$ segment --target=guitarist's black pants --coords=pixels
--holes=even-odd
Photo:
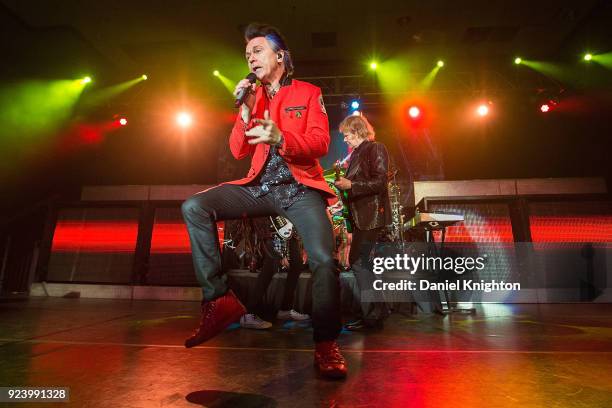
[[[228,289],[227,278],[222,270],[217,234],[216,221],[249,217],[269,216],[278,214],[287,218],[293,223],[302,238],[313,280],[312,288],[313,300],[312,320],[315,342],[337,339],[341,326],[339,282],[332,256],[333,246],[332,227],[326,211],[326,202],[317,191],[309,189],[295,202],[289,208],[284,208],[274,200],[273,194],[256,197],[243,186],[223,184],[192,196],[182,204],[182,210],[189,234],[196,276],[202,288],[204,300],[213,300],[225,294]]]
[[[250,301],[246,309],[251,313],[262,314],[264,307],[264,299],[272,278],[280,269],[281,256],[274,251],[273,239],[269,238],[264,241],[263,260],[262,270],[258,275],[255,287],[255,292],[253,297],[249,296]],[[286,244],[289,251],[289,266],[284,286],[284,293],[281,305],[280,310],[290,310],[294,308],[294,297],[298,281],[302,268],[302,257],[300,251],[298,240],[293,236]]]
[[[362,230],[356,227],[353,222],[353,228],[351,246],[349,256],[349,262],[351,269],[354,273],[361,297],[360,301],[361,309],[357,314],[359,319],[362,319],[366,325],[374,325],[378,322],[381,322],[390,314],[381,292],[373,291],[373,283],[377,278],[373,271],[373,264],[371,260],[371,255],[377,241],[378,236],[381,232],[383,228],[377,228],[370,230]]]

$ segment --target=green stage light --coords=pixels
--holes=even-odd
[[[518,65],[519,64],[521,64],[522,60],[520,57],[516,57],[514,60],[514,63]]]
[[[145,74],[144,74],[141,76],[142,80],[147,80],[148,78],[149,77]]]
[[[372,61],[369,66],[371,70],[376,70],[378,66],[377,62],[376,61]]]
[[[233,95],[235,85],[237,81],[228,78],[224,75],[218,70],[213,70],[213,75],[219,79],[223,85],[228,91],[229,93]]]
[[[592,55],[592,61],[599,64],[608,69],[612,69],[612,52],[606,52],[608,53],[598,54]]]
[[[444,67],[445,63],[443,60],[438,60],[435,65],[431,70],[420,82],[417,86],[420,90],[424,91],[430,89],[434,81],[440,70]]]
[[[85,77],[80,81],[84,84],[87,84],[92,82],[92,78],[89,76],[87,76]]]
[[[371,71],[371,75],[377,80],[382,90],[385,94],[384,98],[393,103],[400,99],[398,92],[399,89],[404,90],[412,89],[416,88],[415,77],[410,71],[411,65],[411,61],[409,57],[405,55],[401,55],[396,57],[385,59],[384,62],[378,61],[376,71]]]
[[[83,78],[67,80],[41,80],[23,81],[0,87],[0,122],[2,122],[4,131],[3,135],[16,135],[21,138],[49,136],[63,126],[73,113],[73,109],[85,87]],[[4,147],[3,140],[0,140],[0,146]],[[37,139],[31,139],[32,142]]]
[[[586,61],[591,61],[593,57],[593,55],[589,53],[588,53],[584,55],[583,59]]]

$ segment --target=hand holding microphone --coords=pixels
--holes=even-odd
[[[246,78],[240,81],[236,86],[234,91],[235,101],[235,107],[240,107],[240,105],[245,104],[248,109],[252,110],[254,102],[254,92],[255,88],[256,76],[254,73],[249,73]]]

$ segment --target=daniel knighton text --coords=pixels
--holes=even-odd
[[[387,271],[402,272],[407,272],[413,275],[418,271],[433,272],[452,271],[458,275],[462,275],[467,272],[481,271],[485,268],[486,256],[478,257],[445,257],[420,255],[415,257],[404,254],[397,254],[393,257],[373,257],[373,274],[380,275]],[[517,291],[521,289],[519,282],[490,281],[470,279],[444,280],[444,281],[421,279],[414,281],[403,279],[389,282],[378,279],[373,282],[373,290],[378,291],[414,291],[421,290],[470,291],[480,291],[488,293],[495,291]]]

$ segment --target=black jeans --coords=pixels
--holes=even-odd
[[[315,342],[333,340],[338,337],[341,326],[339,283],[338,276],[335,271],[332,255],[333,246],[332,227],[326,213],[326,203],[318,192],[309,189],[302,197],[286,209],[279,205],[270,194],[260,197],[255,197],[243,186],[224,184],[193,195],[182,204],[182,211],[189,233],[196,276],[201,286],[204,300],[213,300],[225,294],[228,289],[227,279],[222,270],[215,221],[248,217],[268,216],[278,214],[284,216],[292,222],[302,238],[307,255],[309,268],[313,276],[312,292],[313,296],[313,308],[312,319]]]
[[[376,242],[382,228],[378,228],[370,230],[361,230],[354,225],[352,236],[351,246],[349,256],[349,262],[356,279],[357,285],[360,291],[361,297],[360,301],[361,307],[358,317],[362,319],[368,324],[372,324],[378,321],[383,320],[388,316],[389,312],[381,292],[377,292],[373,290],[373,284],[376,278],[373,272],[373,265],[370,259],[371,252],[375,247]]]
[[[266,239],[264,243],[265,247],[262,271],[258,274],[255,290],[255,295],[247,308],[250,313],[261,314],[263,310],[263,300],[269,286],[272,278],[279,271],[281,257],[274,251],[272,239]],[[302,267],[302,256],[297,239],[293,237],[286,244],[289,250],[289,267],[285,281],[284,292],[280,310],[291,310],[294,305],[294,297]]]

